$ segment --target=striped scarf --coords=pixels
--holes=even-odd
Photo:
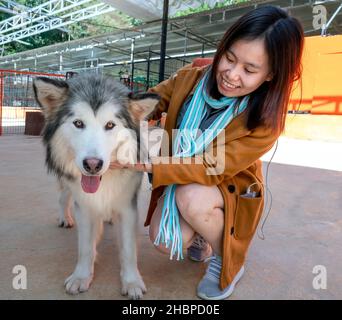
[[[181,122],[173,144],[173,157],[191,157],[198,154],[202,154],[207,147],[214,139],[232,120],[246,109],[249,100],[249,96],[233,98],[226,97],[216,100],[209,96],[206,89],[209,75],[211,71],[209,68],[197,86],[193,96]],[[165,195],[161,218],[159,227],[159,231],[154,243],[156,245],[165,244],[166,249],[171,246],[170,255],[171,261],[173,256],[177,254],[177,260],[183,259],[182,246],[182,237],[179,219],[179,212],[176,203],[175,192],[177,185],[173,184],[166,187],[164,194]],[[203,133],[199,129],[202,120],[206,117],[208,110],[206,104],[215,109],[222,109],[222,113],[217,117]],[[240,104],[234,113],[234,106],[238,103]]]

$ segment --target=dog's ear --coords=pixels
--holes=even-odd
[[[68,89],[68,85],[65,81],[53,79],[45,77],[36,77],[33,82],[33,87],[36,99],[43,111],[45,118],[49,118],[53,113],[57,111],[60,106],[64,103],[67,97]]]
[[[147,116],[153,112],[161,97],[157,94],[151,93],[140,93],[140,94],[133,95],[135,94],[129,94],[129,105],[128,109],[130,114],[133,121],[138,124],[140,121],[146,119]]]

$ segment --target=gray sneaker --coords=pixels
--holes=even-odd
[[[213,251],[210,245],[203,237],[198,234],[197,234],[192,244],[187,250],[187,256],[192,260],[197,262],[201,262],[206,260],[207,259],[212,256]]]
[[[201,298],[207,300],[222,300],[228,298],[233,292],[236,284],[242,276],[244,272],[244,265],[242,267],[233,280],[232,283],[223,290],[220,289],[220,277],[222,266],[222,257],[215,255],[210,259],[209,267],[208,265],[206,272],[204,276],[200,282],[197,288],[197,295]]]

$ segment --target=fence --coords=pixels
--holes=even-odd
[[[17,134],[27,133],[27,126],[29,123],[31,127],[41,128],[41,123],[33,123],[40,120],[40,114],[33,113],[39,111],[39,107],[35,101],[33,91],[32,82],[35,77],[41,76],[64,79],[72,76],[73,72],[65,74],[58,74],[0,69],[0,135]],[[112,76],[125,85],[134,92],[141,92],[145,91],[150,87],[154,86],[158,83],[159,69],[159,60],[153,60],[157,57],[150,53],[150,60],[134,63],[133,68],[130,64],[124,65],[117,65],[106,68],[90,68],[79,70],[75,70],[76,73],[89,72],[95,72]],[[183,66],[192,61],[178,58],[167,59],[165,63],[165,78],[167,78]],[[132,84],[132,75],[134,80]]]
[[[16,134],[25,132],[26,114],[39,111],[39,107],[35,101],[32,85],[32,82],[35,77],[42,76],[53,78],[65,78],[65,76],[60,74],[53,74],[22,71],[10,70],[4,70],[0,69],[0,135],[5,134]]]

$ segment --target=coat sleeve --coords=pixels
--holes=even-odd
[[[272,134],[271,130],[263,128],[257,128],[246,135],[230,141],[225,142],[223,149],[220,148],[216,150],[223,150],[215,157],[208,157],[210,161],[206,161],[206,157],[201,157],[197,158],[198,164],[195,158],[191,158],[191,163],[175,163],[178,159],[171,157],[166,158],[156,157],[152,158],[152,188],[154,189],[160,186],[164,186],[172,184],[183,184],[196,183],[209,186],[214,185],[218,185],[224,181],[229,179],[250,166],[263,155],[271,149],[278,137],[277,135]],[[216,158],[216,163],[211,160]],[[222,154],[221,158],[219,154]]]

